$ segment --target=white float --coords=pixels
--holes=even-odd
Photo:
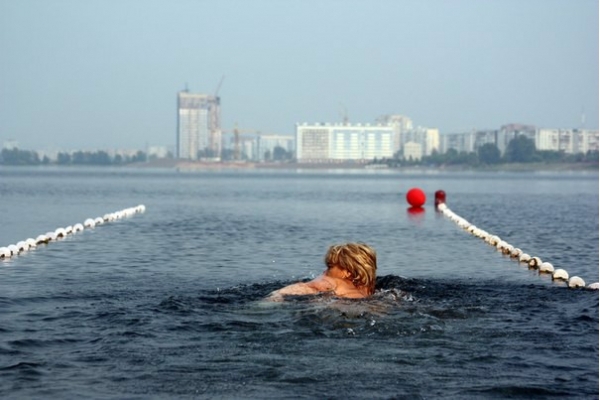
[[[570,278],[568,282],[568,287],[571,288],[580,288],[585,287],[585,283],[583,279],[577,276],[574,276]]]
[[[37,244],[47,244],[49,241],[48,237],[45,235],[40,235],[35,239]]]
[[[554,268],[552,264],[548,262],[543,262],[539,267],[539,272],[542,273],[552,273],[554,272]]]
[[[597,281],[596,283],[589,284],[586,288],[590,290],[599,290],[600,285]]]
[[[12,253],[10,249],[7,248],[9,247],[0,247],[0,258],[10,258],[12,255]]]
[[[569,279],[569,275],[567,271],[559,268],[560,269],[556,269],[553,274],[552,277],[554,280],[561,280],[566,281]]]
[[[67,232],[66,231],[64,228],[57,228],[54,232],[57,238],[63,238],[67,236]]]
[[[519,248],[514,247],[512,251],[511,250],[510,256],[514,258],[519,258],[523,253],[523,251]]]
[[[54,241],[58,238],[57,234],[53,231],[50,231],[45,234],[49,241]]]
[[[18,255],[19,251],[18,247],[16,245],[12,244],[8,246],[7,247],[10,252],[11,252],[12,256]]]
[[[521,262],[528,263],[530,261],[531,257],[530,255],[526,253],[522,253],[519,257],[519,261]]]

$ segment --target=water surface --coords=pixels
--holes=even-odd
[[[171,398],[176,397],[275,398],[420,398],[545,397],[598,398],[598,292],[571,290],[504,256],[432,209],[433,192],[445,189],[449,208],[472,223],[590,283],[598,281],[598,173],[408,173],[385,171],[353,173],[303,171],[179,173],[158,170],[1,168],[0,177],[1,246],[143,203],[147,212],[87,230],[0,263],[0,396],[4,398]],[[318,275],[324,268],[322,259],[329,244],[362,240],[378,250],[378,292],[369,300],[341,300],[326,296],[292,298],[283,303],[264,302],[264,296],[283,285]],[[430,196],[424,214],[409,214],[404,195],[410,187],[420,187]]]

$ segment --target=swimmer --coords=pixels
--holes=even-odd
[[[322,275],[309,282],[299,282],[272,292],[267,298],[268,300],[281,301],[284,295],[308,295],[329,292],[338,297],[347,298],[364,298],[373,294],[375,289],[376,271],[376,252],[366,244],[358,243],[348,243],[329,247],[325,257],[325,264],[327,268]]]

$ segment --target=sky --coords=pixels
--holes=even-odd
[[[212,0],[0,0],[0,143],[14,139],[21,149],[40,150],[144,149],[148,146],[176,146],[176,94],[187,87],[192,92],[220,95],[223,131],[238,129],[273,134],[295,134],[295,123],[341,122],[345,115],[351,123],[371,123],[384,114],[400,114],[411,118],[415,126],[438,128],[441,134],[482,129],[497,129],[506,123],[522,123],[544,128],[579,128],[585,115],[584,127],[597,130],[599,117],[599,0]]]

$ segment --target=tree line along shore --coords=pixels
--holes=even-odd
[[[394,157],[355,161],[336,161],[328,160],[317,162],[296,161],[290,152],[278,152],[287,155],[260,162],[255,162],[243,159],[239,161],[225,160],[182,160],[171,157],[158,158],[141,151],[131,155],[111,155],[105,151],[93,151],[59,152],[55,160],[51,160],[46,156],[40,157],[37,152],[15,148],[0,151],[0,165],[23,166],[50,165],[67,166],[74,165],[154,167],[152,168],[171,168],[181,170],[216,169],[221,168],[282,168],[329,169],[333,168],[344,169],[396,169],[435,168],[452,170],[472,169],[518,171],[523,170],[569,170],[598,169],[598,150],[590,150],[585,153],[568,153],[564,151],[536,150],[533,140],[520,135],[509,143],[504,154],[501,154],[497,146],[491,143],[484,144],[474,152],[468,152],[449,149],[444,154],[434,150],[432,154],[419,159],[405,158],[400,150]]]

